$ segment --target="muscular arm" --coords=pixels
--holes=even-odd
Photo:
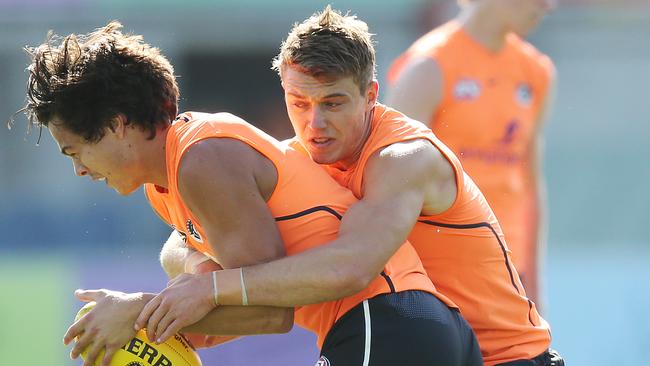
[[[445,211],[453,202],[456,196],[454,174],[450,165],[428,141],[415,140],[409,142],[394,144],[376,153],[370,160],[365,169],[364,198],[350,208],[343,217],[339,235],[337,239],[327,244],[296,255],[260,265],[245,268],[244,272],[250,303],[256,305],[295,306],[338,299],[355,293],[367,286],[381,271],[388,260],[406,239],[425,204],[425,198],[430,210]]]
[[[431,58],[422,56],[410,60],[399,75],[389,90],[386,101],[387,105],[400,111],[408,116],[429,126],[441,101],[443,94],[443,77],[439,65]]]
[[[251,147],[238,140],[221,138],[204,140],[193,145],[184,156],[179,171],[179,189],[184,202],[201,223],[218,263],[224,268],[235,268],[269,261],[285,255],[284,246],[273,217],[266,203],[277,183],[277,173],[272,163]],[[183,274],[171,281],[169,286],[145,307],[137,322],[138,327],[143,326],[142,319],[148,319],[147,330],[151,339],[165,339],[180,327],[197,322],[214,308],[212,273],[191,275]],[[293,323],[293,309],[272,307],[224,307],[212,311],[209,316],[189,330],[193,332],[200,330],[208,334],[224,334],[231,335],[287,332]],[[240,282],[238,272],[232,282]]]
[[[183,332],[197,333],[209,335],[219,335],[238,336],[256,334],[261,334],[282,333],[287,332],[293,327],[293,312],[286,312],[284,308],[277,308],[279,315],[271,313],[270,309],[274,309],[267,306],[220,306],[212,311],[198,322],[182,329]]]

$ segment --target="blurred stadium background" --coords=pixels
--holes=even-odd
[[[545,273],[547,302],[544,315],[552,323],[555,347],[563,353],[568,365],[645,365],[650,344],[650,322],[646,321],[650,302],[650,163],[650,104],[648,100],[650,81],[650,5],[647,1],[561,0],[559,6],[531,37],[531,41],[555,60],[559,80],[556,106],[546,127],[545,173],[548,185],[549,215],[548,254]],[[157,261],[157,253],[169,231],[150,210],[141,192],[124,199],[99,184],[74,177],[70,162],[58,153],[47,131],[36,148],[38,129],[27,135],[24,116],[18,116],[14,129],[0,129],[0,307],[0,365],[21,364],[59,366],[81,364],[70,360],[60,340],[80,304],[73,296],[73,289],[102,287],[125,291],[158,290],[167,283]],[[147,41],[161,48],[175,66],[182,92],[181,110],[230,111],[283,139],[291,135],[278,78],[269,68],[270,61],[293,23],[324,7],[325,1],[297,0],[84,1],[80,0],[0,0],[0,120],[6,120],[24,104],[27,58],[21,47],[42,43],[49,28],[60,34],[84,33],[118,18],[128,31],[144,35]],[[376,35],[380,84],[391,61],[418,36],[455,13],[454,1],[384,0],[331,1],[335,9],[350,10],[366,20]],[[317,353],[313,337],[299,329],[287,335],[250,337],[213,349],[200,351],[205,365],[314,365]]]

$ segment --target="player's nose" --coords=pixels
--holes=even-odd
[[[89,171],[88,170],[84,165],[77,161],[73,160],[73,165],[75,173],[78,176],[83,176],[88,175]]]
[[[309,125],[311,129],[316,130],[322,129],[326,128],[327,125],[324,114],[321,110],[320,108],[313,108],[311,113],[309,117]]]

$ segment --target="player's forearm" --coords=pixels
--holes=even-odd
[[[243,275],[248,302],[252,305],[283,306],[300,306],[339,299],[356,293],[367,286],[382,270],[388,260],[403,243],[410,230],[411,226],[384,215],[370,214],[379,210],[361,202],[352,207],[345,215],[339,237],[332,242],[295,255],[266,263],[244,268]],[[239,269],[218,272],[219,300],[220,304],[237,305],[242,304]]]
[[[334,300],[354,294],[366,286],[369,281],[366,277],[364,269],[365,264],[358,263],[361,256],[350,248],[346,248],[338,243],[331,243],[323,247],[316,248],[307,252],[265,264],[244,268],[245,284],[249,303],[257,305],[286,306],[298,306]],[[233,302],[237,303],[238,299],[234,297]]]
[[[196,349],[204,348],[208,348],[223,344],[239,338],[239,336],[216,336],[200,334],[192,333],[182,333],[185,337],[192,345]]]
[[[255,306],[219,306],[206,315],[203,319],[196,323],[183,329],[182,331],[209,335],[230,336],[234,336],[279,333],[285,333],[292,329],[294,308],[282,308]]]
[[[218,294],[218,301],[220,305],[242,305],[243,301],[240,272],[242,269],[248,305],[291,307],[328,301],[347,296],[358,291],[350,280],[358,281],[359,276],[352,274],[350,270],[357,270],[348,250],[329,244],[299,254],[266,263],[243,268],[228,269],[217,272]],[[358,260],[359,255],[352,257]]]

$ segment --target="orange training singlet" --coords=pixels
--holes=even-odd
[[[178,183],[178,171],[182,156],[194,143],[207,138],[231,138],[240,140],[257,150],[274,164],[278,173],[278,180],[274,192],[267,203],[275,219],[285,245],[287,256],[330,242],[336,238],[342,213],[356,201],[350,192],[333,181],[322,169],[303,155],[287,147],[258,129],[235,116],[226,113],[210,114],[190,112],[179,116],[170,127],[166,139],[166,159],[169,184],[167,189],[150,184],[145,184],[145,193],[151,205],[161,218],[185,236],[190,246],[214,258],[214,253],[201,224],[185,205],[179,192]],[[390,260],[382,272],[367,288],[352,296],[335,301],[305,306],[296,309],[295,319],[296,323],[316,333],[318,337],[319,349],[332,324],[349,310],[366,299],[384,293],[414,289],[436,293],[411,245],[406,242]]]
[[[536,139],[540,115],[554,70],[551,60],[514,34],[509,34],[503,48],[497,53],[491,52],[469,37],[457,21],[451,21],[427,34],[414,43],[395,63],[389,73],[389,80],[394,80],[409,61],[416,56],[430,57],[438,63],[443,79],[443,93],[442,98],[429,125],[439,139],[455,152],[460,159],[466,172],[474,179],[484,194],[502,226],[513,254],[514,263],[521,273],[535,277],[537,270],[537,237],[539,217],[537,184],[536,179],[531,173]]]
[[[478,339],[485,365],[489,366],[518,359],[530,359],[544,352],[550,344],[550,332],[548,324],[539,315],[533,303],[527,299],[516,270],[510,260],[510,255],[498,222],[477,186],[463,171],[460,163],[454,154],[424,125],[378,103],[374,110],[371,133],[357,162],[344,172],[330,167],[325,168],[339,183],[351,189],[358,198],[362,198],[363,176],[366,163],[373,154],[382,148],[397,142],[418,139],[427,139],[440,151],[453,166],[457,183],[457,197],[452,206],[442,214],[420,217],[409,237],[432,281],[438,290],[459,306],[463,316],[471,325]],[[289,143],[294,146],[299,145],[296,139]]]

